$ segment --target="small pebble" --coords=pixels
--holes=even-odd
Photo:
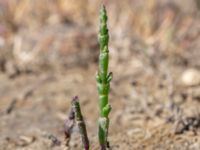
[[[192,86],[199,85],[200,83],[200,71],[195,69],[189,69],[184,72],[183,73],[181,78],[182,82],[185,86]]]
[[[29,145],[30,144],[35,141],[36,138],[33,136],[20,136],[19,138],[18,145],[23,146]]]

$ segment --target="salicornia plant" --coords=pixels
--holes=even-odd
[[[100,46],[99,65],[99,69],[97,74],[96,77],[98,90],[99,96],[99,105],[100,111],[99,124],[99,128],[98,132],[99,142],[102,150],[106,150],[106,148],[108,145],[108,141],[107,136],[108,138],[109,117],[108,116],[111,110],[111,107],[108,102],[110,86],[110,82],[112,79],[112,73],[108,73],[109,55],[108,42],[109,44],[109,37],[107,25],[107,15],[106,11],[105,6],[102,6],[100,12],[100,28],[98,37]]]
[[[101,149],[101,150],[105,150],[109,148],[108,135],[109,121],[109,117],[108,117],[111,110],[111,107],[108,102],[109,102],[110,81],[112,80],[112,72],[108,73],[109,57],[109,48],[108,50],[109,37],[107,25],[107,15],[106,10],[104,5],[103,5],[100,10],[100,28],[98,38],[100,47],[99,62],[99,67],[97,75],[96,73],[96,78],[99,97],[99,101],[100,115],[98,122],[98,134],[99,142]],[[83,117],[81,113],[80,105],[79,104],[78,97],[74,97],[72,101],[73,110],[76,122],[77,122],[83,145],[84,150],[88,150],[90,149],[89,144],[89,140],[88,140],[86,128]],[[66,126],[66,131],[65,135],[68,135],[65,137],[70,137],[71,126]],[[70,122],[74,118],[69,118]]]
[[[80,135],[81,133],[81,138],[84,150],[89,150],[89,142],[87,134],[86,126],[82,115],[80,106],[78,97],[77,96],[73,98],[72,103],[73,108],[75,115],[76,121],[79,129]]]

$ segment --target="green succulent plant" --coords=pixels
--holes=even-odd
[[[103,5],[100,10],[100,28],[98,36],[99,43],[100,47],[99,62],[99,68],[97,73],[96,76],[97,85],[99,97],[99,106],[100,114],[98,122],[98,137],[101,150],[105,150],[110,147],[109,146],[108,138],[109,118],[109,114],[111,110],[111,107],[109,103],[109,99],[110,83],[112,79],[112,74],[110,71],[108,74],[109,56],[109,48],[108,50],[109,37],[107,25],[107,14],[105,6]],[[87,150],[91,149],[89,143],[86,127],[83,116],[82,115],[78,98],[77,96],[73,98],[72,102],[73,110],[76,122],[78,126],[81,137],[84,150]],[[68,132],[72,129],[70,128],[66,130],[66,134],[69,138]]]
[[[109,57],[109,48],[108,50],[109,37],[107,25],[107,13],[105,7],[106,6],[102,6],[100,12],[100,28],[98,38],[100,47],[99,62],[99,69],[97,75],[96,73],[97,88],[98,86],[99,101],[100,115],[98,125],[99,123],[99,128],[98,132],[99,142],[101,146],[102,150],[105,150],[108,145],[108,141],[107,136],[108,138],[109,117],[108,117],[111,110],[111,107],[109,103],[108,104],[109,99],[110,83],[110,82],[112,79],[112,72],[108,73]]]

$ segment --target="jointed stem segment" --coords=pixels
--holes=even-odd
[[[109,52],[108,47],[109,37],[107,25],[107,15],[105,7],[103,5],[100,11],[100,28],[98,37],[100,46],[99,65],[99,69],[97,74],[96,77],[98,90],[99,96],[100,117],[99,120],[99,129],[98,133],[100,145],[101,145],[101,149],[104,150],[106,149],[108,141],[107,140],[109,123],[109,119],[108,117],[110,110],[111,112],[111,107],[108,102],[108,98],[110,89],[110,82],[112,79],[112,73],[108,73],[109,56]]]
[[[75,96],[72,102],[72,104],[75,114],[75,118],[78,126],[82,141],[84,150],[89,150],[89,140],[87,134],[86,126],[81,112],[80,105],[78,99],[77,95],[76,98]]]
[[[102,6],[100,12],[100,28],[98,37],[100,46],[99,63],[99,67],[98,72],[96,76],[97,85],[99,96],[99,101],[100,115],[98,123],[98,129],[99,127],[98,133],[99,141],[101,148],[101,150],[105,150],[109,147],[109,143],[107,138],[108,136],[109,121],[109,117],[108,117],[111,110],[111,106],[109,105],[108,100],[110,88],[110,83],[112,79],[112,72],[108,73],[109,55],[108,42],[109,44],[109,37],[107,25],[107,15],[106,11],[105,6]],[[75,119],[78,125],[81,136],[84,149],[85,150],[89,150],[89,142],[87,134],[86,128],[78,100],[78,97],[75,97],[72,102],[73,110],[75,114]]]

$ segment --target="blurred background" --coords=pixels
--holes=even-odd
[[[98,99],[95,80],[95,74],[98,68],[98,61],[99,47],[97,38],[99,22],[99,11],[102,1],[98,0],[79,0],[75,1],[67,0],[0,0],[0,117],[1,121],[0,126],[1,135],[0,140],[3,150],[16,149],[36,149],[40,150],[53,149],[63,149],[63,146],[55,146],[51,136],[56,136],[59,140],[64,141],[63,124],[70,107],[71,99],[75,94],[79,96],[91,137],[96,137],[96,122],[98,117],[97,100]],[[111,118],[110,138],[114,149],[128,149],[155,150],[155,146],[163,149],[168,149],[167,141],[174,145],[173,149],[180,149],[185,142],[189,142],[185,149],[195,148],[199,150],[200,146],[200,139],[194,136],[182,135],[180,140],[176,140],[177,136],[171,133],[178,130],[181,134],[188,129],[184,123],[174,129],[174,125],[177,121],[181,122],[183,118],[192,118],[199,123],[193,128],[197,132],[200,125],[199,117],[200,87],[200,4],[200,0],[125,0],[121,1],[111,0],[104,0],[109,17],[108,24],[110,32],[110,70],[115,74],[111,86],[110,102],[113,107]],[[75,136],[69,146],[79,150],[79,137]],[[97,139],[93,138],[92,142],[95,150]],[[167,137],[170,133],[171,137]]]

